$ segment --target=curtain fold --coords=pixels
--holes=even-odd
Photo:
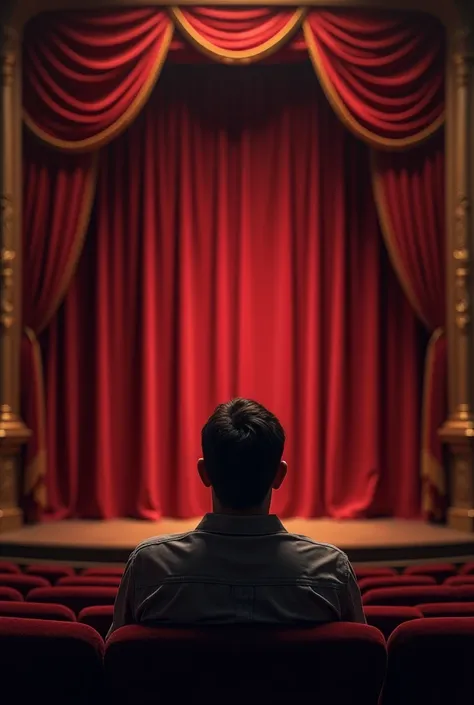
[[[195,6],[191,7],[170,7],[171,17],[185,37],[201,52],[215,60],[227,63],[248,63],[260,60],[275,53],[286,43],[300,27],[306,11],[302,8],[287,8],[263,7],[247,8],[204,7]]]
[[[58,14],[53,16],[43,15],[27,26],[24,47],[24,120],[31,131],[49,145],[64,151],[80,151],[95,150],[115,137],[131,123],[146,103],[159,75],[172,38],[173,25],[166,11],[153,8],[137,8],[132,10]]]
[[[24,506],[27,519],[35,519],[46,504],[45,489],[46,462],[45,407],[41,353],[37,338],[46,328],[62,302],[75,271],[82,249],[95,193],[96,175],[96,158],[92,155],[63,155],[45,150],[30,138],[25,141],[23,179],[24,220],[23,247],[23,324],[25,328],[21,348],[22,408],[23,417],[32,434],[25,451],[24,489]]]
[[[445,34],[441,23],[426,14],[377,12],[365,10],[327,10],[311,8],[304,22],[304,33],[312,62],[329,101],[344,124],[359,137],[380,149],[404,149],[425,139],[435,132],[444,123]]]
[[[382,514],[407,517],[418,515],[419,390],[418,331],[416,320],[388,264],[379,230],[366,147],[344,130],[321,94],[310,67],[245,67],[205,67],[167,68],[149,104],[129,131],[105,149],[99,177],[96,206],[79,268],[62,307],[45,335],[48,447],[50,451],[48,490],[51,516],[97,518],[132,516],[148,519],[197,516],[209,508],[209,498],[196,473],[201,426],[216,403],[236,395],[254,396],[279,414],[288,431],[289,480],[275,498],[275,509],[286,516],[352,518]]]
[[[443,447],[437,433],[447,416],[447,347],[444,333],[445,319],[445,202],[444,143],[442,135],[419,148],[403,153],[375,152],[373,159],[374,190],[383,233],[392,262],[412,307],[431,335],[426,357],[425,370],[421,464],[422,484],[422,507],[426,518],[440,520],[445,516],[447,490],[444,467]]]

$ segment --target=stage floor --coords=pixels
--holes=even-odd
[[[390,520],[353,520],[339,521],[327,519],[306,520],[295,518],[284,522],[289,531],[307,535],[316,540],[334,544],[346,551],[353,562],[403,565],[422,560],[449,560],[460,562],[474,559],[474,535],[418,521]],[[158,522],[151,522],[128,519],[106,521],[71,520],[24,527],[19,530],[0,535],[0,556],[22,562],[60,561],[79,566],[95,563],[123,563],[136,545],[151,536],[187,531],[195,527],[199,520],[186,520],[164,519]]]

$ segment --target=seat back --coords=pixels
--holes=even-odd
[[[451,576],[445,580],[444,585],[458,586],[469,585],[474,585],[474,575],[459,575],[455,576]]]
[[[86,586],[109,587],[113,587],[118,588],[122,578],[115,576],[82,576],[66,577],[60,579],[57,584],[59,586]]]
[[[435,579],[429,576],[392,576],[390,577],[371,577],[360,580],[359,587],[362,593],[370,591],[368,590],[385,587],[390,587],[426,585],[436,585]]]
[[[439,618],[416,620],[399,625],[388,641],[388,671],[382,699],[382,705],[418,705],[425,703],[431,705],[463,705],[474,702],[474,618]]]
[[[50,583],[45,578],[20,574],[0,574],[0,587],[8,587],[16,589],[25,597],[30,591],[36,588],[49,587]]]
[[[390,567],[364,566],[355,566],[354,570],[357,580],[359,581],[365,578],[372,577],[392,577],[398,575],[395,569]]]
[[[401,624],[411,620],[424,617],[420,610],[414,607],[382,606],[373,605],[364,607],[364,611],[368,624],[380,630],[387,640],[395,629]]]
[[[20,574],[21,572],[19,566],[11,562],[7,561],[0,561],[0,574]]]
[[[422,613],[424,617],[465,617],[470,616],[474,617],[474,602],[454,602],[450,603],[435,603],[421,604],[416,607]]]
[[[34,602],[52,603],[66,605],[77,615],[86,607],[101,605],[113,605],[117,594],[117,589],[110,587],[88,587],[66,586],[64,587],[57,586],[53,587],[35,589],[27,596],[27,600]]]
[[[442,602],[452,602],[459,601],[470,602],[474,601],[474,586],[455,586],[437,585],[431,586],[420,586],[389,588],[382,588],[370,590],[362,596],[363,605],[383,605],[416,606],[423,603]]]
[[[446,578],[453,576],[457,574],[457,570],[455,565],[451,563],[446,563],[431,563],[415,565],[406,567],[403,573],[405,575],[422,575],[434,577],[437,583],[443,583]]]
[[[88,607],[80,611],[78,621],[92,627],[105,639],[112,624],[114,608],[112,605]]]
[[[23,601],[24,599],[23,595],[17,590],[13,588],[9,587],[4,587],[0,586],[0,601]]]
[[[110,702],[116,705],[153,705],[163,702],[192,703],[196,705],[241,705],[246,702],[262,705],[308,705],[323,703],[327,705],[376,705],[385,673],[386,661],[385,640],[379,631],[369,626],[350,623],[334,623],[306,629],[287,629],[249,626],[211,627],[204,629],[172,629],[129,626],[115,632],[107,642],[105,661],[106,686]],[[344,677],[334,677],[343,663]],[[183,678],[183,664],[186,664],[186,676]]]
[[[91,576],[114,577],[119,577],[121,578],[124,572],[124,568],[115,566],[105,566],[101,567],[94,567],[86,569],[82,573],[83,576]]]
[[[0,616],[5,617],[14,617],[35,619],[54,620],[75,622],[76,618],[74,614],[68,607],[58,604],[51,604],[24,602],[0,601]]]
[[[2,656],[0,664],[0,674],[2,702],[18,705],[29,705],[36,702],[43,701],[51,705],[95,705],[101,702],[103,694],[103,641],[95,631],[82,624],[54,621],[0,617],[0,652]]]
[[[62,578],[69,576],[74,576],[74,570],[71,566],[51,565],[46,565],[41,564],[37,565],[31,565],[25,568],[25,574],[43,577],[51,584],[55,584]]]
[[[460,567],[459,571],[459,575],[474,575],[474,562],[468,562],[466,563]]]

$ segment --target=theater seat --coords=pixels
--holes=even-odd
[[[474,575],[459,575],[455,576],[451,576],[445,580],[444,585],[458,586],[467,585],[474,585]]]
[[[474,602],[454,602],[452,603],[441,603],[421,604],[416,607],[422,613],[424,617],[474,617]]]
[[[474,562],[468,562],[461,566],[459,570],[459,575],[474,575]]]
[[[114,632],[106,644],[105,669],[108,701],[117,705],[149,705],[160,702],[191,703],[195,705],[240,705],[247,703],[262,705],[361,705],[376,705],[385,674],[386,646],[382,633],[372,627],[353,623],[334,623],[300,630],[249,626],[210,627],[203,629],[171,629],[128,626]]]
[[[364,594],[362,598],[364,605],[395,605],[416,606],[423,603],[444,602],[452,602],[459,601],[470,602],[474,601],[474,586],[455,586],[436,585],[434,586],[422,586],[387,588],[383,588],[371,590]]]
[[[100,587],[54,586],[56,587],[41,588],[34,590],[27,596],[27,600],[33,602],[52,603],[66,605],[77,615],[86,607],[102,605],[113,605],[117,592],[116,588],[108,587]]]
[[[82,573],[82,575],[85,576],[120,577],[121,578],[125,569],[121,567],[107,566],[102,567],[94,567],[86,569]]]
[[[363,566],[359,567],[354,567],[354,571],[358,581],[370,577],[387,577],[396,576],[397,574],[396,570],[392,568],[386,567],[378,567]]]
[[[414,565],[406,567],[403,573],[405,575],[418,576],[422,575],[434,577],[437,583],[442,583],[449,577],[456,575],[458,572],[455,565],[451,563],[429,563],[427,564]]]
[[[434,618],[417,620],[402,624],[394,632],[388,641],[388,670],[381,705],[463,705],[474,702],[474,618]]]
[[[368,624],[380,630],[387,640],[393,631],[402,623],[424,617],[419,609],[414,607],[380,606],[373,605],[364,607],[364,611]]]
[[[5,617],[16,617],[37,619],[52,620],[75,622],[76,618],[74,614],[70,609],[63,605],[57,604],[49,604],[25,602],[0,601],[0,616]]]
[[[118,588],[121,581],[121,577],[107,576],[82,576],[66,577],[60,579],[57,584],[59,586],[90,586],[113,587]]]
[[[74,576],[74,571],[72,567],[55,565],[29,565],[24,572],[28,575],[33,575],[46,578],[51,584],[56,584],[61,578],[69,576]]]
[[[6,705],[31,705],[35,703],[46,703],[50,705],[99,705],[103,700],[103,640],[94,630],[82,624],[54,621],[0,617],[1,689],[1,700]]]
[[[17,590],[13,588],[9,587],[4,587],[0,586],[0,601],[23,601],[24,599],[23,595]]]
[[[50,587],[50,583],[44,578],[20,574],[0,574],[0,586],[13,588],[21,592],[24,597],[32,590],[36,588],[46,587]]]
[[[21,573],[19,566],[11,562],[5,561],[0,561],[0,574],[5,574],[3,573],[12,574],[17,574]]]
[[[112,624],[114,608],[112,605],[107,605],[103,606],[98,606],[85,608],[79,613],[78,620],[80,622],[88,625],[95,629],[105,639]]]
[[[359,587],[362,593],[370,591],[368,590],[385,587],[392,587],[424,585],[436,585],[434,578],[427,576],[392,576],[388,577],[371,577],[362,579],[359,583]]]

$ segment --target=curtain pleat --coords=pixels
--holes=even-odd
[[[311,8],[304,22],[305,37],[313,65],[331,105],[347,127],[363,140],[381,149],[405,149],[424,140],[438,130],[444,121],[445,33],[441,24],[430,16],[407,13],[376,12],[367,10],[331,10]]]

